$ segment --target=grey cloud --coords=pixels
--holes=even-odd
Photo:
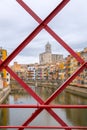
[[[57,0],[51,1],[53,0],[43,1],[37,0],[33,1],[33,0],[28,1],[30,0],[25,0],[26,4],[30,6],[29,7],[33,9],[35,11],[33,12],[37,12],[36,13],[39,17],[43,19],[47,17],[52,10],[63,0]],[[50,3],[50,7],[49,5]]]

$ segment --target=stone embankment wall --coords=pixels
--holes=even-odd
[[[65,81],[55,80],[50,80],[52,81],[48,80],[27,80],[29,81],[25,81],[28,85],[33,86],[31,85],[38,87],[44,87],[55,88],[56,89],[61,86],[61,84]],[[79,96],[86,97],[87,97],[87,87],[78,86],[80,87],[73,85],[70,84],[70,85],[66,87],[65,91]],[[22,86],[21,88],[20,84],[19,86],[17,82],[14,81],[11,83],[16,85],[11,85],[11,93],[27,93],[23,88]]]
[[[59,80],[29,80],[25,82],[32,85],[39,86],[40,88],[40,86],[53,87],[57,88],[61,85],[63,81]]]

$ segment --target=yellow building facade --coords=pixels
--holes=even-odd
[[[8,74],[6,70],[4,69],[0,72],[1,74],[1,75],[3,82],[3,87],[7,87],[9,83],[8,82],[8,77],[7,79],[8,75]],[[7,50],[0,48],[0,58],[3,62],[7,57]]]

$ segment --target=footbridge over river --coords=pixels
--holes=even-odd
[[[21,104],[23,105],[17,104],[4,104],[0,105],[0,108],[20,108],[18,109],[25,108],[23,109],[28,108],[28,109],[33,108],[31,109],[35,108],[31,115],[30,114],[21,125],[14,126],[14,124],[11,126],[0,126],[0,129],[6,128],[7,129],[17,129],[21,130],[26,129],[54,129],[63,129],[67,130],[76,129],[74,130],[83,129],[81,130],[87,129],[87,126],[70,126],[62,119],[64,118],[60,118],[59,113],[58,113],[52,109],[56,109],[64,108],[69,109],[83,109],[81,108],[87,109],[87,105],[76,105],[70,104],[72,105],[63,104],[65,105],[59,104],[55,105],[50,103],[55,99],[55,98],[59,96],[59,95],[77,76],[78,75],[85,69],[87,69],[87,61],[86,61],[79,56],[75,51],[52,30],[48,24],[68,3],[73,2],[70,0],[62,0],[50,14],[43,20],[31,9],[30,8],[24,1],[20,0],[16,0],[16,2],[26,10],[28,14],[30,14],[39,24],[28,36],[12,53],[8,56],[6,60],[2,61],[1,59],[0,62],[0,70],[5,69],[9,72],[12,77],[26,90],[28,94],[32,96],[37,102],[37,106],[36,104]],[[58,43],[59,44],[65,48],[80,64],[80,65],[76,71],[58,88],[45,100],[44,100],[32,89],[21,79],[19,78],[17,74],[16,74],[9,68],[8,64],[24,49],[35,37],[35,36],[39,34],[39,32],[43,29],[45,29]],[[40,126],[40,124],[38,125],[31,125],[32,121],[44,110],[46,110],[58,123],[58,125],[56,126],[43,126],[45,125]]]

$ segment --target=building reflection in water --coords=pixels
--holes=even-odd
[[[77,125],[78,127],[78,125],[83,126],[87,126],[87,109],[78,109],[80,110],[76,109],[66,109],[66,113],[67,119],[71,122],[72,122],[73,125]]]
[[[1,108],[0,111],[0,124],[1,126],[5,126],[9,124],[9,109],[7,108]]]
[[[87,126],[87,109],[63,109],[61,110],[65,111],[67,120],[72,123],[75,127],[75,125],[79,126],[77,125],[82,126]],[[87,103],[87,98],[86,98],[79,96],[63,91],[60,95],[58,95],[56,99],[52,101],[51,105],[52,104],[65,104],[69,105],[67,104],[78,105],[86,105]],[[43,87],[41,88],[36,88],[36,90],[42,98],[46,100],[54,91],[55,93],[55,88],[50,89],[50,88]]]
[[[87,109],[65,109],[66,113],[67,119],[72,122],[73,125],[87,126]],[[79,105],[86,105],[87,103],[87,99],[79,96],[73,95],[69,93],[65,93],[65,102],[66,104]]]
[[[87,109],[63,109],[61,110],[65,111],[67,120],[70,122],[71,122],[71,124],[75,126],[75,125],[79,126],[77,125],[83,126],[87,126]],[[53,100],[51,104],[65,104],[69,105],[67,104],[78,105],[86,105],[87,103],[87,98],[82,97],[75,95],[72,94],[64,91],[59,95],[58,95],[56,99],[54,101]],[[46,100],[55,90],[55,88],[50,89],[50,88],[43,87],[39,88],[37,86],[36,90],[41,97]]]

